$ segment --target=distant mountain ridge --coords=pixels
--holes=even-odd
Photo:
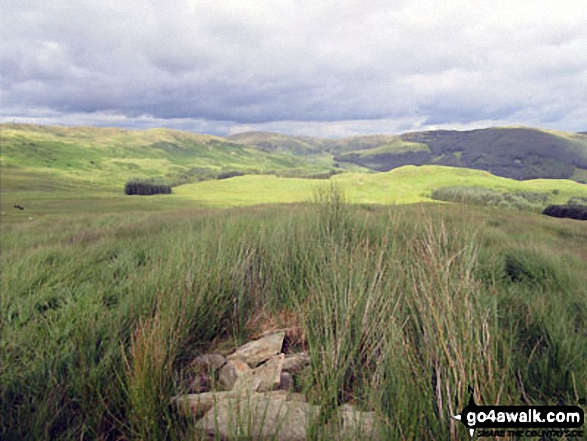
[[[325,176],[351,169],[356,171],[363,167],[375,171],[387,171],[406,165],[444,165],[484,170],[496,175],[521,180],[540,178],[559,179],[571,179],[581,182],[587,182],[587,134],[549,131],[535,128],[490,128],[467,131],[454,131],[446,130],[414,132],[397,135],[377,134],[334,139],[287,135],[271,132],[249,132],[223,137],[166,129],[132,130],[90,127],[60,127],[19,124],[0,124],[1,164],[24,169],[58,170],[69,175],[95,171],[110,179],[122,179],[121,176],[164,176],[179,183],[197,179],[207,179],[220,173],[236,171],[247,174],[275,174],[294,177]]]
[[[580,133],[555,132],[531,128],[488,128],[468,131],[452,131],[446,130],[415,132],[398,135],[377,135],[359,136],[337,139],[325,139],[289,136],[256,132],[241,134],[228,138],[268,151],[279,151],[303,143],[306,147],[306,152],[324,152],[332,154],[336,162],[352,163],[377,171],[386,171],[406,165],[443,165],[485,170],[496,175],[521,180],[541,178],[587,180],[587,135]]]

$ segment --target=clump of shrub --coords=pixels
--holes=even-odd
[[[522,192],[502,193],[498,191],[482,187],[472,186],[446,186],[434,190],[431,195],[431,199],[451,202],[455,202],[475,205],[492,206],[507,209],[522,211],[540,211],[549,200],[549,195],[543,193],[529,192]]]
[[[130,180],[125,185],[124,191],[126,195],[144,195],[167,194],[172,194],[171,186],[162,184],[156,184],[148,182],[142,181],[138,181]]]
[[[579,220],[587,220],[587,205],[574,205],[569,204],[565,205],[550,205],[541,213],[552,217],[563,218],[567,218]]]

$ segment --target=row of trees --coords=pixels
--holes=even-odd
[[[155,184],[147,182],[134,181],[130,181],[125,184],[124,191],[126,195],[144,195],[167,194],[171,194],[172,192],[171,186],[167,185],[159,184]]]
[[[572,205],[569,204],[565,205],[549,205],[543,212],[543,214],[553,217],[562,218],[568,218],[578,220],[587,220],[587,206],[581,205]]]

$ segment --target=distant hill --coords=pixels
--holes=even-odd
[[[485,170],[496,175],[521,180],[542,178],[551,179],[573,179],[579,181],[587,181],[587,136],[583,134],[556,132],[530,128],[490,128],[468,131],[434,131],[407,133],[402,135],[379,135],[359,136],[336,139],[325,139],[288,136],[275,133],[251,132],[230,136],[229,140],[255,147],[268,152],[291,152],[295,154],[331,154],[336,163],[351,163],[377,171],[387,171],[406,165],[443,165]]]
[[[172,185],[244,174],[271,174],[290,177],[327,177],[343,171],[387,171],[406,165],[441,165],[484,170],[496,175],[520,180],[535,179],[570,179],[580,182],[587,182],[587,135],[528,128],[492,128],[467,131],[434,131],[407,133],[402,135],[370,135],[332,139],[285,135],[271,132],[251,132],[222,137],[164,129],[138,130],[86,127],[59,127],[18,124],[0,124],[1,150],[0,163],[10,169],[13,185],[17,176],[24,181],[29,173],[51,175],[54,179],[61,177],[70,181],[102,182],[112,186],[119,186],[131,177],[162,178]]]
[[[272,132],[247,132],[228,136],[226,140],[255,147],[266,152],[287,152],[300,155],[317,154],[323,152],[325,141],[317,138],[290,136]]]
[[[334,173],[332,155],[313,151],[311,161],[302,155],[302,149],[281,148],[278,152],[221,137],[165,129],[127,130],[115,128],[42,126],[22,124],[0,124],[0,163],[5,171],[2,182],[3,188],[21,189],[40,188],[48,182],[61,187],[69,187],[79,185],[98,185],[121,188],[129,178],[155,179],[172,186],[203,180],[214,179],[242,174],[272,174],[296,177],[328,177]],[[359,170],[358,166],[348,163],[340,168]]]
[[[563,133],[524,128],[492,128],[468,131],[436,131],[409,133],[400,136],[397,145],[403,145],[403,151],[383,151],[381,147],[338,154],[336,159],[357,164],[379,171],[387,171],[408,164],[418,165],[431,164],[461,167],[484,170],[496,175],[520,180],[541,178],[558,179],[584,179],[587,175],[587,139],[584,135]]]

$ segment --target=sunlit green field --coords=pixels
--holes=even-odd
[[[549,194],[550,203],[565,203],[571,196],[587,196],[587,186],[568,180],[542,180],[518,181],[495,176],[483,171],[437,166],[406,166],[386,173],[345,173],[333,176],[329,180],[321,179],[286,178],[267,175],[249,175],[220,180],[212,180],[175,187],[172,195],[138,196],[123,195],[122,186],[102,183],[68,181],[59,175],[52,179],[44,175],[26,174],[10,170],[4,171],[1,207],[3,220],[9,222],[44,216],[54,216],[81,211],[98,212],[143,211],[160,211],[204,207],[222,207],[245,206],[273,203],[311,202],[314,192],[334,185],[344,191],[349,202],[361,204],[401,204],[421,202],[431,202],[430,195],[434,189],[445,186],[478,186],[503,191],[529,191]],[[17,202],[26,207],[22,212],[11,208]]]
[[[329,181],[291,178],[280,178],[273,176],[242,176],[220,181],[211,181],[185,185],[177,188],[175,192],[176,196],[217,206],[249,205],[278,202],[282,203],[306,201],[311,200],[313,191],[334,185],[342,189],[351,203],[392,204],[401,204],[431,201],[430,196],[432,190],[445,186],[478,186],[503,191],[525,191],[551,193],[553,203],[564,203],[572,196],[587,196],[587,186],[568,180],[541,180],[519,181],[495,176],[483,171],[441,166],[405,166],[385,173],[370,174],[362,173],[346,173],[331,177]],[[558,190],[554,195],[552,190]]]

